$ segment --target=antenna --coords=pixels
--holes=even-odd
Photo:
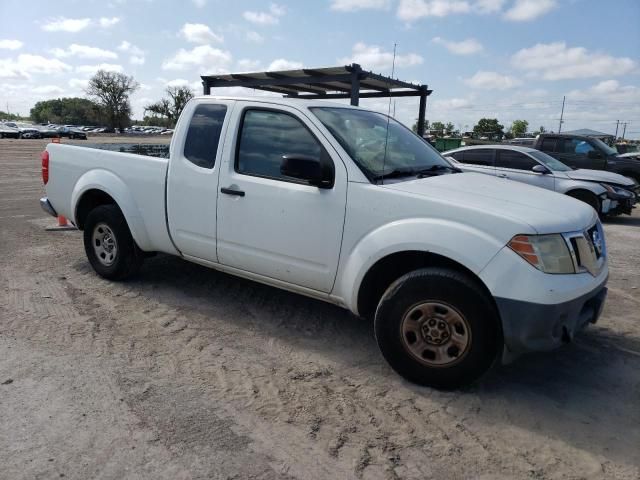
[[[389,129],[391,106],[392,98],[390,94],[389,98],[386,129],[385,137],[384,152],[382,168],[382,173],[381,184],[384,185],[384,173],[386,161],[387,154],[387,150],[389,134]],[[391,79],[393,79],[395,70],[395,66],[396,54],[397,43],[394,43],[393,55],[392,66]],[[389,91],[391,86],[388,83]]]

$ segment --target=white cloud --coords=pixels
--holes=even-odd
[[[23,42],[19,41],[20,40],[2,39],[4,40],[0,40],[0,49],[16,50],[20,49],[23,45]]]
[[[75,67],[75,72],[78,73],[92,75],[96,73],[97,71],[102,70],[113,72],[122,73],[124,70],[122,66],[118,64],[114,64],[100,63],[102,64],[90,65],[83,65]]]
[[[504,18],[513,21],[528,21],[533,20],[547,13],[556,7],[556,0],[516,0],[512,7],[504,13]]]
[[[248,31],[245,36],[247,40],[248,41],[254,43],[260,44],[264,42],[264,37],[257,32],[253,31]]]
[[[573,90],[566,95],[569,100],[596,100],[600,102],[605,101],[611,101],[628,103],[629,107],[633,106],[637,108],[637,105],[640,104],[640,87],[631,85],[622,86],[619,81],[611,79],[600,82],[584,90]]]
[[[513,77],[506,75],[502,75],[496,72],[484,71],[478,71],[475,75],[465,80],[466,84],[473,88],[503,90],[515,87],[521,84],[521,81]]]
[[[517,68],[539,74],[546,80],[558,80],[604,76],[616,76],[628,73],[636,68],[636,61],[626,57],[614,57],[603,53],[591,52],[582,47],[568,47],[564,41],[546,44],[537,44],[532,47],[519,50],[511,58],[512,64]]]
[[[332,0],[330,8],[337,11],[349,12],[367,9],[387,9],[390,5],[390,0]]]
[[[117,48],[119,50],[130,54],[129,61],[132,65],[142,65],[146,62],[145,53],[143,50],[127,41],[123,40]]]
[[[213,42],[219,43],[224,41],[223,36],[215,33],[205,24],[201,24],[185,23],[180,31],[180,35],[188,41],[192,43],[207,44]]]
[[[189,80],[179,78],[173,80],[162,82],[164,83],[169,87],[189,86],[190,84]]]
[[[60,93],[64,92],[64,90],[58,86],[52,85],[45,85],[43,86],[39,86],[32,89],[32,92],[39,94],[53,94]]]
[[[292,70],[303,68],[303,64],[301,62],[291,61],[284,59],[280,58],[275,60],[271,62],[266,71]]]
[[[46,31],[55,32],[59,31],[75,33],[83,30],[89,27],[92,22],[90,18],[83,18],[75,19],[63,17],[57,17],[57,18],[50,20],[42,26],[42,29]]]
[[[484,14],[494,13],[501,11],[504,4],[505,4],[506,0],[477,0],[474,5],[474,7],[477,11],[477,13]]]
[[[464,98],[452,98],[450,99],[437,100],[433,102],[433,108],[439,110],[450,110],[463,109],[472,106],[471,100]]]
[[[88,79],[83,79],[73,78],[68,81],[68,85],[72,88],[80,89],[85,90],[88,85]]]
[[[163,62],[162,67],[165,70],[183,70],[195,67],[201,67],[206,68],[209,72],[216,73],[228,68],[232,60],[232,56],[229,52],[213,48],[208,45],[195,46],[192,50],[181,49],[168,59]]]
[[[471,38],[461,41],[457,42],[453,41],[449,41],[440,37],[436,37],[432,39],[432,42],[442,45],[453,54],[462,55],[469,55],[477,53],[483,50],[483,47],[481,43],[475,39]]]
[[[98,25],[103,28],[109,28],[119,23],[121,18],[117,17],[100,17],[98,21]]]
[[[437,17],[443,17],[452,14],[457,14],[468,13],[472,10],[469,2],[464,0],[400,0],[398,8],[397,15],[400,19],[409,22],[424,17],[432,16]]]
[[[352,52],[352,56],[340,59],[338,61],[345,64],[355,63],[359,63],[366,69],[391,69],[393,62],[393,53],[384,51],[379,46],[373,45],[367,45],[361,42],[357,42],[353,47]],[[414,53],[409,53],[405,55],[396,55],[395,63],[396,67],[407,67],[422,64],[424,59],[419,55]]]
[[[283,16],[286,12],[285,8],[277,4],[273,3],[270,5],[269,12],[265,12],[247,11],[243,12],[243,17],[248,21],[255,24],[262,25],[274,25],[279,23],[279,17]]]
[[[192,0],[193,3],[196,7],[201,8],[205,7],[207,2],[207,0]]]
[[[91,59],[115,59],[119,57],[115,52],[85,45],[71,44],[66,50],[58,48],[51,49],[51,52],[57,57],[63,58],[72,56],[75,57]]]
[[[51,59],[37,55],[25,54],[21,54],[15,59],[10,58],[0,59],[0,78],[29,79],[34,74],[56,74],[65,72],[71,70],[70,66],[57,59]]]
[[[95,26],[101,28],[109,28],[120,22],[120,17],[101,17],[97,20],[93,20],[90,18],[69,18],[61,16],[49,20],[44,23],[41,28],[45,31],[54,32],[63,32],[76,33],[86,29],[91,26]]]
[[[258,60],[246,59],[242,59],[237,62],[238,69],[242,72],[247,72],[254,71],[259,68],[261,62]]]

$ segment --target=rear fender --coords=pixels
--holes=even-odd
[[[71,196],[71,207],[70,211],[73,212],[73,220],[76,225],[77,206],[84,193],[90,190],[99,190],[105,192],[113,198],[123,214],[133,237],[139,247],[143,250],[153,250],[144,221],[138,206],[129,188],[123,180],[111,171],[100,169],[94,169],[82,175],[76,183]]]

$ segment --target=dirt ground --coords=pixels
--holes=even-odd
[[[552,479],[640,478],[640,213],[605,223],[610,257],[610,294],[602,319],[569,345],[552,353],[527,356],[490,374],[481,384],[460,392],[441,392],[407,383],[390,370],[378,351],[370,324],[330,305],[237,278],[163,255],[148,260],[137,279],[115,284],[96,277],[85,258],[80,231],[45,232],[55,221],[40,210],[37,199],[43,194],[38,154],[46,143],[41,140],[0,140],[0,479],[100,479],[268,479],[279,478],[382,479],[519,478]]]

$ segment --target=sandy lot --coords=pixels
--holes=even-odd
[[[46,232],[55,221],[40,210],[37,201],[42,193],[38,155],[46,142],[35,140],[0,140],[0,477],[8,479],[57,478],[147,479],[398,478],[524,478],[547,479],[640,478],[640,212],[605,224],[610,256],[610,294],[603,318],[570,345],[553,353],[528,356],[491,374],[482,383],[464,391],[444,393],[411,385],[394,374],[379,354],[370,324],[329,305],[223,274],[164,255],[149,259],[136,279],[123,283],[111,283],[96,277],[85,258],[79,231]]]

